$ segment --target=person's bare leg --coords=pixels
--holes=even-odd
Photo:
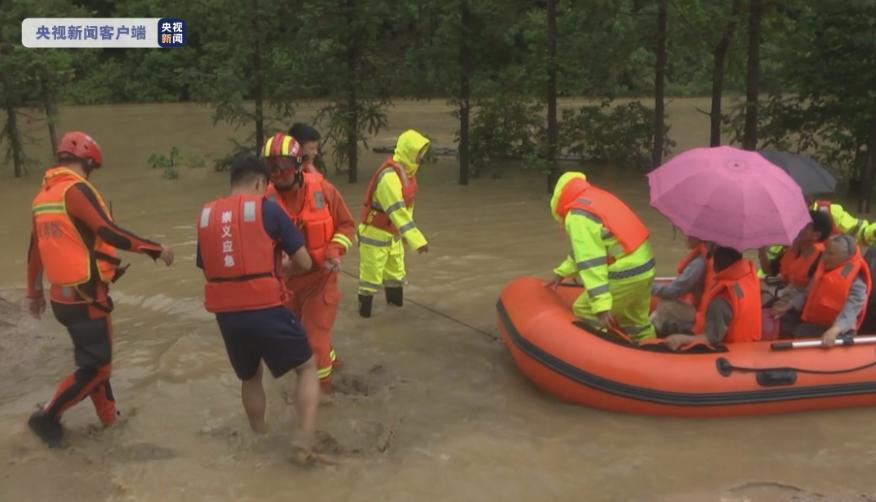
[[[264,389],[262,385],[262,375],[263,373],[261,363],[256,373],[251,379],[242,381],[241,390],[242,402],[253,431],[259,434],[267,432],[267,427],[265,419],[266,403],[266,398]]]
[[[297,378],[295,400],[296,409],[299,419],[299,425],[293,440],[295,446],[308,449],[312,446],[316,425],[320,391],[315,359],[311,357],[308,361],[296,368]]]

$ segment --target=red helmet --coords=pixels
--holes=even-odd
[[[77,131],[66,132],[62,138],[56,151],[56,155],[59,159],[65,157],[72,157],[88,161],[94,168],[100,167],[102,163],[102,151],[99,145],[88,134]]]
[[[287,179],[291,180],[299,171],[302,166],[303,162],[300,146],[298,142],[293,137],[278,131],[274,136],[267,139],[261,151],[261,155],[271,169],[272,175],[271,179],[274,183],[281,182]]]

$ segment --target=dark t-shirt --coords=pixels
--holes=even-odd
[[[279,241],[280,248],[288,254],[291,255],[298,251],[305,243],[304,237],[291,220],[285,211],[276,203],[270,200],[265,199],[263,204],[262,211],[263,225],[266,232],[270,237]],[[199,247],[198,245],[197,252],[196,264],[199,268],[203,268],[203,263]]]

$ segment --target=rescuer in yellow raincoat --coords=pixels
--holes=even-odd
[[[629,207],[612,194],[590,184],[581,172],[568,172],[559,178],[550,203],[552,215],[563,224],[571,244],[572,253],[554,271],[556,284],[564,278],[577,276],[586,289],[573,305],[573,313],[582,318],[597,321],[606,328],[618,327],[629,336],[639,340],[655,336],[655,331],[649,319],[651,288],[655,274],[655,264],[647,228]]]
[[[362,317],[371,317],[373,297],[380,287],[384,287],[388,304],[403,306],[403,288],[406,274],[405,269],[403,240],[420,254],[428,252],[428,242],[413,220],[414,202],[417,190],[416,175],[431,142],[417,131],[408,130],[399,135],[394,153],[375,172],[367,188],[358,231],[360,260],[359,277],[359,312]]]

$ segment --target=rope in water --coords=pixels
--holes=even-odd
[[[427,305],[408,298],[405,298],[408,302],[421,308],[437,316],[441,317],[466,328],[473,331],[488,337],[494,341],[500,339],[492,333],[472,325]],[[358,280],[358,276],[346,271],[341,270],[342,273],[354,279]]]

